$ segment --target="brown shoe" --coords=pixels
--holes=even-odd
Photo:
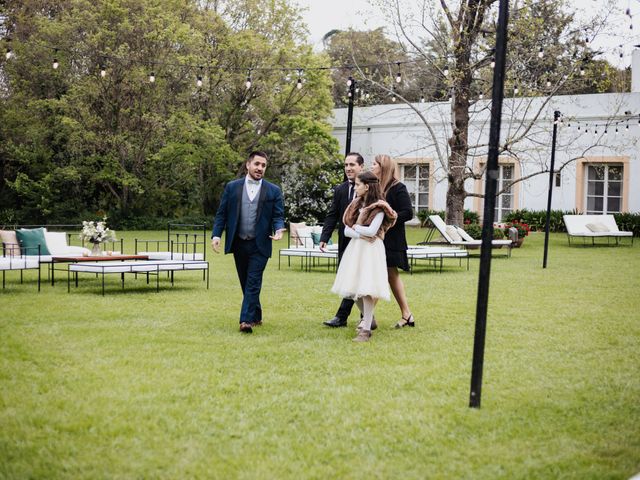
[[[355,342],[368,342],[371,336],[371,331],[369,330],[360,329],[358,332],[357,336],[352,340]]]
[[[247,333],[252,333],[252,324],[244,322],[243,322],[241,323],[240,324],[240,329],[239,327],[240,332]]]

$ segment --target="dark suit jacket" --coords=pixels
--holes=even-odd
[[[325,218],[320,240],[322,242],[328,242],[336,226],[338,227],[338,250],[340,255],[344,252],[351,238],[344,236],[344,227],[342,220],[345,211],[349,203],[348,197],[349,189],[349,182],[345,181],[334,188],[334,193],[331,205]]]
[[[395,210],[398,215],[395,225],[386,232],[384,242],[385,248],[389,250],[399,251],[408,250],[405,231],[405,223],[413,218],[413,209],[410,197],[406,187],[403,183],[398,182],[389,189],[386,196],[387,203]]]
[[[259,251],[265,256],[270,257],[272,252],[272,241],[269,237],[277,230],[285,228],[284,221],[284,205],[282,193],[279,187],[263,179],[260,189],[256,228],[256,244]],[[242,196],[245,181],[245,177],[229,182],[225,187],[219,207],[214,220],[212,237],[222,237],[222,231],[226,231],[225,244],[225,254],[233,251],[233,244],[236,234],[240,215]]]

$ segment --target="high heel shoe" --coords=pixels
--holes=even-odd
[[[408,318],[402,317],[402,320],[396,323],[394,327],[394,328],[399,329],[407,326],[411,327],[415,327],[415,323],[414,318],[412,314],[410,314]]]

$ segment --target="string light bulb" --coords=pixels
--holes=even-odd
[[[153,72],[152,71],[149,75],[149,81],[150,83],[154,83],[156,79],[155,77],[155,73]]]
[[[421,92],[420,103],[425,103],[424,89],[421,89]]]
[[[490,65],[492,69],[495,68],[496,62],[495,63],[495,58],[492,58]]]
[[[445,77],[449,75],[449,67],[450,66],[446,65],[443,70],[443,74]]]
[[[580,75],[583,76],[585,75],[585,68],[583,63],[580,68]]]
[[[100,75],[102,78],[106,77],[106,67],[103,65],[101,65],[100,68]]]
[[[302,74],[302,70],[298,70],[298,76],[296,88],[298,89],[302,89],[302,80],[301,76]]]
[[[544,56],[544,48],[542,47],[540,47],[538,54],[538,58],[543,58]]]
[[[200,76],[199,74],[197,77],[196,84],[198,88],[202,87],[203,83],[201,74]]]
[[[9,60],[13,56],[13,52],[12,52],[11,48],[7,48],[5,56],[6,60]]]
[[[353,83],[353,77],[351,76],[349,76],[346,83],[347,85],[347,87],[351,87],[351,86]]]
[[[514,87],[514,90],[513,91],[516,96],[519,92],[519,89],[517,83]]]
[[[478,98],[480,99],[478,100],[483,100],[484,96],[485,95],[481,92],[480,91]]]
[[[245,86],[247,90],[251,88],[252,84],[251,74],[251,70],[248,70],[247,75],[247,80],[246,78]]]
[[[551,80],[548,78],[547,77],[546,84],[547,88],[550,88],[551,86]]]
[[[400,62],[397,63],[398,71],[395,79],[396,83],[401,83],[402,81],[402,77],[400,69]]]

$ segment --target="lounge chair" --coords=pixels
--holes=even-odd
[[[586,245],[586,239],[591,237],[591,244],[595,245],[596,238],[607,238],[607,245],[612,237],[615,239],[615,244],[618,245],[621,238],[631,238],[631,244],[633,244],[633,232],[629,231],[620,231],[616,223],[614,216],[610,214],[602,215],[564,215],[563,219],[566,227],[569,244],[571,244],[571,237],[583,238],[583,244]]]
[[[446,243],[452,246],[463,247],[467,249],[475,249],[480,248],[482,244],[482,240],[473,239],[466,231],[460,227],[446,224],[439,215],[430,215],[429,219]],[[507,256],[511,256],[512,241],[507,239],[494,239],[492,242],[492,248],[498,248],[507,247]]]

